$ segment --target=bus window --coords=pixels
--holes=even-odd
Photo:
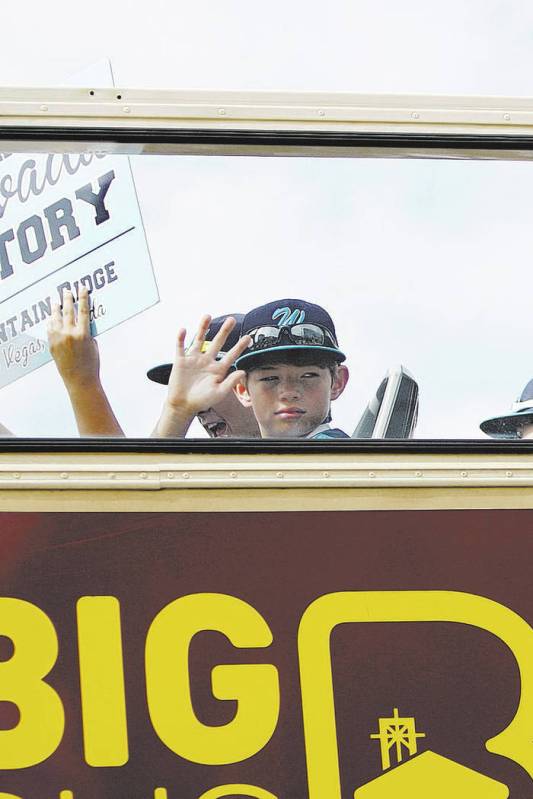
[[[510,407],[532,376],[526,357],[529,337],[528,258],[533,245],[532,165],[529,161],[420,158],[279,157],[92,153],[5,153],[0,160],[0,434],[34,438],[179,438],[320,440],[376,438],[457,439],[518,438],[523,424],[497,429],[483,422],[515,413]],[[390,387],[378,394],[391,374]]]

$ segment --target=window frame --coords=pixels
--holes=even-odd
[[[106,152],[130,154],[178,154],[343,157],[444,158],[512,160],[533,160],[533,101],[526,98],[439,97],[407,95],[366,95],[309,93],[185,91],[81,88],[0,88],[0,147],[11,152]],[[348,439],[312,441],[302,440],[157,439],[147,438],[12,438],[0,439],[0,452],[165,453],[237,455],[241,454],[428,453],[524,454],[533,452],[533,442],[472,439]]]

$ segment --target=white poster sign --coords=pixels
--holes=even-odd
[[[86,286],[90,293],[93,334],[98,335],[157,303],[159,298],[128,158],[124,156],[92,153],[38,155],[5,154],[0,156],[0,387],[12,382],[52,359],[47,344],[46,325],[54,303],[61,303],[63,290],[72,290],[76,299],[80,286]]]

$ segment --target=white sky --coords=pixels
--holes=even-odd
[[[47,3],[25,0],[23,21],[17,3],[2,4],[2,83],[15,85],[47,83],[53,78],[59,84],[66,74],[102,57],[111,57],[117,85],[133,87],[264,89],[526,95],[533,95],[533,5],[527,0],[450,0],[438,3],[427,0],[330,0],[327,5],[318,0],[270,0],[269,5],[248,0],[215,0],[199,3],[157,0],[149,2],[94,0],[82,15],[74,14],[71,1],[57,0]]]
[[[341,346],[348,353],[352,376],[346,395],[338,402],[334,419],[350,433],[387,367],[402,362],[420,382],[421,404],[417,437],[476,437],[481,419],[506,411],[533,373],[529,358],[529,267],[533,242],[533,163],[315,159],[215,159],[145,157],[131,159],[148,239],[163,302],[145,314],[99,337],[104,383],[128,435],[148,435],[158,414],[164,391],[144,378],[145,368],[171,358],[176,327],[183,324],[191,328],[201,312],[245,311],[258,303],[292,295],[324,304],[335,318]],[[410,2],[269,2],[163,3],[137,4],[93,2],[83,18],[73,14],[71,3],[26,1],[24,15],[31,23],[23,28],[16,5],[3,7],[2,82],[6,85],[60,85],[69,74],[105,56],[111,60],[117,87],[311,90],[533,96],[533,4],[516,0],[452,0],[446,3]],[[20,435],[75,435],[75,427],[66,398],[51,363],[2,391],[0,420]]]

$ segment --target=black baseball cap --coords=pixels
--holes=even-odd
[[[519,438],[519,431],[522,426],[529,424],[533,424],[533,379],[528,382],[518,400],[512,404],[511,413],[490,418],[480,424],[480,429],[489,436],[499,439],[514,439]]]
[[[293,351],[301,354],[308,353],[310,357],[315,353],[328,354],[339,363],[346,359],[345,354],[339,349],[333,320],[326,310],[320,306],[300,299],[287,298],[271,302],[256,308],[246,314],[242,323],[241,335],[251,335],[252,343],[236,361],[237,368],[247,368],[258,360],[263,360],[266,356],[279,358],[284,351]]]
[[[229,317],[234,318],[236,322],[235,326],[229,334],[221,350],[217,359],[221,358],[223,354],[229,351],[239,340],[241,333],[241,326],[244,319],[244,314],[236,313],[219,316],[212,319],[205,337],[206,342],[212,341],[220,329],[225,320]],[[147,373],[148,378],[153,381],[162,384],[168,384],[173,364],[168,363],[151,368]]]

